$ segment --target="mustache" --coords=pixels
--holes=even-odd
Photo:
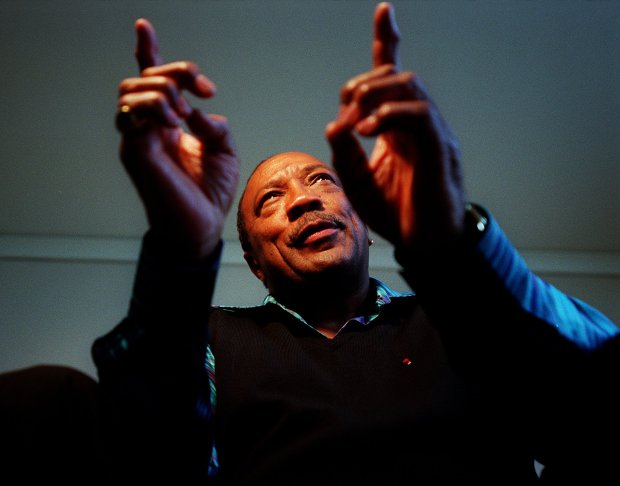
[[[344,229],[346,225],[344,221],[336,215],[316,212],[314,213],[305,213],[295,224],[289,235],[289,241],[292,245],[296,243],[302,234],[307,225],[319,221],[325,221],[330,223],[340,229]]]

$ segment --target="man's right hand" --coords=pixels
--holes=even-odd
[[[163,64],[155,31],[151,23],[144,19],[138,19],[135,25],[137,36],[136,56],[140,70],[140,76],[126,79],[119,84],[118,110],[128,111],[135,124],[117,123],[122,135],[120,150],[121,159],[144,204],[150,228],[179,252],[179,256],[189,258],[201,258],[210,255],[219,242],[227,214],[232,204],[239,179],[239,165],[235,147],[226,119],[220,115],[206,114],[191,107],[183,92],[188,92],[200,98],[209,98],[215,95],[215,85],[191,62],[183,61]],[[184,121],[187,127],[185,132],[181,125]]]

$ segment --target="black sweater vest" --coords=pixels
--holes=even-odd
[[[274,305],[248,309],[214,309],[209,321],[209,340],[214,354],[217,401],[215,412],[215,438],[221,467],[220,484],[372,485],[411,484],[456,480],[460,482],[498,480],[522,484],[535,479],[533,462],[523,446],[524,420],[516,410],[513,420],[506,416],[506,402],[492,390],[469,383],[453,367],[440,336],[414,298],[397,298],[383,308],[379,317],[368,326],[354,324],[332,340],[324,338]]]

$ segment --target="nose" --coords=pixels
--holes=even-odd
[[[286,211],[289,221],[294,221],[307,212],[322,209],[323,205],[320,195],[311,190],[303,184],[293,184],[288,193],[288,199]]]

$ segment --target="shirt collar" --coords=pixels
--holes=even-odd
[[[391,289],[388,285],[381,281],[371,277],[370,282],[371,290],[373,287],[376,296],[374,305],[368,314],[353,317],[343,325],[339,332],[347,326],[348,322],[355,321],[363,325],[367,325],[380,315],[381,307],[391,302],[393,298],[408,297],[415,295],[411,292],[401,292]],[[304,324],[314,329],[301,315],[277,301],[273,295],[268,294],[263,301],[263,305],[272,304],[278,306]]]

